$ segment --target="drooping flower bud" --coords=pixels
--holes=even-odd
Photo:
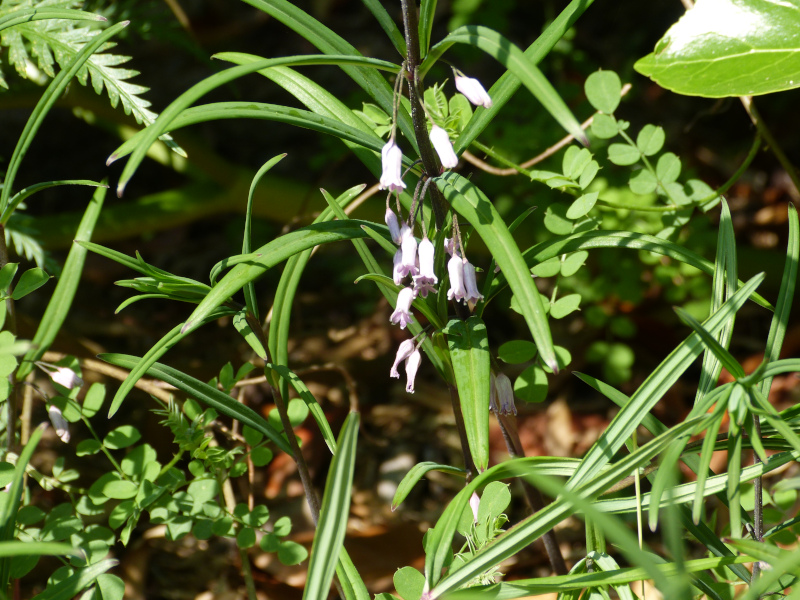
[[[412,230],[407,224],[403,224],[401,228],[401,241],[402,259],[398,272],[404,277],[409,274],[414,275],[418,274],[418,269],[416,265],[417,243]]]
[[[416,374],[421,362],[421,354],[418,349],[415,349],[405,361],[405,367],[407,379],[406,392],[409,393],[414,393],[414,385]]]
[[[517,410],[515,404],[512,384],[509,378],[504,373],[499,373],[495,378],[495,384],[497,399],[497,404],[499,407],[494,409],[496,413],[504,415],[517,415]]]
[[[455,75],[455,82],[456,88],[474,105],[489,108],[492,106],[492,100],[482,85],[477,79],[460,75]]]
[[[444,238],[444,248],[447,253],[452,257],[454,254],[456,249],[455,246],[455,238]]]
[[[477,287],[476,276],[476,272],[475,268],[468,260],[463,259],[464,284],[466,292],[465,299],[466,303],[477,303],[478,301],[483,299],[483,296],[479,291]]]
[[[402,250],[398,249],[395,254],[393,260],[393,280],[396,285],[401,285],[403,278],[406,276],[402,274]]]
[[[401,362],[407,359],[414,351],[416,347],[414,339],[413,338],[404,341],[399,345],[395,359],[390,371],[390,377],[395,378],[401,377],[397,368]]]
[[[70,439],[69,424],[64,417],[60,409],[56,406],[51,404],[48,408],[48,415],[57,435],[64,443],[68,443]]]
[[[469,503],[471,509],[473,514],[473,522],[477,524],[478,522],[478,512],[480,503],[480,499],[476,492],[473,492],[470,498]]]
[[[458,163],[458,158],[454,152],[452,144],[446,131],[440,127],[434,124],[430,132],[430,139],[433,146],[439,157],[441,163],[444,168],[455,168]]]
[[[397,216],[391,208],[387,207],[385,215],[385,221],[388,227],[393,242],[399,245],[401,241],[401,230]]]
[[[414,288],[417,294],[425,298],[430,291],[437,292],[433,287],[439,281],[434,272],[434,244],[425,236],[418,246],[419,274],[413,277],[414,284]]]
[[[394,324],[399,324],[400,328],[403,329],[414,320],[413,319],[410,313],[410,309],[414,296],[414,292],[411,287],[404,288],[398,293],[396,307],[390,318],[390,322]]]
[[[450,288],[447,295],[448,299],[458,301],[464,299],[466,292],[464,286],[464,264],[461,258],[457,254],[448,260],[448,272],[450,280]]]
[[[499,412],[499,408],[497,404],[497,397],[496,378],[495,374],[492,370],[490,373],[490,411],[496,414]]]
[[[402,180],[402,152],[394,141],[394,139],[390,139],[383,147],[381,152],[382,160],[382,171],[379,190],[388,189],[392,192],[398,192],[403,190],[406,186]]]
[[[67,389],[71,389],[82,386],[84,382],[73,370],[67,367],[56,367],[54,371],[47,371],[52,380],[56,383]]]

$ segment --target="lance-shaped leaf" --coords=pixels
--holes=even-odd
[[[349,512],[359,419],[358,413],[351,412],[346,419],[339,437],[335,454],[327,478],[322,505],[312,547],[307,580],[302,599],[316,600],[327,597],[333,576],[343,545]]]
[[[464,321],[455,319],[450,321],[444,331],[447,335],[448,346],[459,395],[466,434],[473,461],[480,473],[488,467],[489,449],[489,412],[491,371],[488,338],[486,326],[480,318],[473,316]]]
[[[800,4],[795,0],[784,2],[761,0],[697,0],[695,6],[670,28],[656,46],[654,52],[639,60],[635,65],[636,70],[652,79],[663,87],[681,94],[714,97],[757,95],[800,87],[800,37],[796,34],[800,28]]]
[[[437,185],[453,208],[469,221],[488,248],[492,256],[502,271],[517,299],[542,359],[550,368],[557,372],[558,368],[551,334],[541,297],[530,275],[529,269],[514,239],[497,211],[483,192],[468,180],[454,172],[450,171],[435,180]]]

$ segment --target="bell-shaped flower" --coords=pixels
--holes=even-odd
[[[398,192],[403,190],[406,186],[402,180],[402,152],[392,138],[384,146],[381,151],[382,161],[382,171],[379,189],[388,189],[392,192]]]
[[[497,399],[496,378],[495,374],[492,370],[490,373],[490,411],[496,414],[499,412],[499,408],[497,404]]]
[[[416,348],[405,360],[405,367],[407,380],[406,389],[406,393],[414,393],[414,385],[416,374],[421,362],[421,352]]]
[[[398,249],[395,254],[393,260],[393,280],[396,285],[401,285],[402,281],[405,276],[401,271],[402,263],[402,250]]]
[[[395,359],[390,371],[390,377],[395,378],[399,378],[400,376],[398,369],[399,364],[410,356],[417,347],[413,338],[404,341],[399,345]]]
[[[448,272],[450,280],[450,288],[447,295],[448,299],[458,301],[464,299],[466,295],[466,291],[464,285],[464,264],[462,260],[457,254],[448,260]]]
[[[385,221],[388,227],[393,242],[399,245],[401,241],[401,230],[397,215],[394,212],[391,208],[387,207],[385,215]]]
[[[444,248],[447,253],[452,257],[456,251],[455,242],[455,238],[444,238]]]
[[[476,272],[475,268],[468,260],[464,259],[463,264],[464,284],[466,292],[465,299],[468,303],[476,303],[484,297],[479,291],[477,287],[476,276]]]
[[[414,320],[413,319],[410,313],[411,304],[414,298],[414,292],[412,288],[406,287],[399,292],[397,298],[396,307],[390,318],[390,322],[399,325],[401,329],[403,329]]]
[[[419,272],[416,264],[417,246],[416,240],[410,227],[404,223],[401,228],[401,264],[397,271],[404,277],[410,274],[415,275]]]
[[[433,287],[439,281],[434,272],[434,247],[431,241],[425,236],[418,246],[419,274],[413,277],[414,284],[414,288],[417,294],[425,298],[429,291],[437,292]]]
[[[492,106],[492,100],[482,85],[477,79],[460,75],[455,75],[455,82],[456,88],[474,105],[489,108]]]
[[[500,373],[495,377],[496,401],[496,405],[493,409],[496,414],[507,415],[517,415],[517,410],[515,405],[513,389],[510,379],[504,374]]]
[[[48,415],[57,435],[64,443],[68,443],[70,439],[69,424],[64,417],[60,409],[56,406],[51,404],[48,408]]]
[[[430,132],[430,139],[433,146],[439,157],[441,163],[444,168],[455,168],[458,163],[458,158],[454,152],[452,144],[446,131],[442,128],[434,124]]]
[[[473,514],[473,521],[476,525],[478,522],[478,514],[480,503],[480,499],[476,492],[473,492],[470,498],[469,503],[471,509]]]
[[[54,382],[67,389],[71,389],[82,386],[84,382],[73,370],[67,367],[55,367],[53,371],[48,371],[48,374]]]

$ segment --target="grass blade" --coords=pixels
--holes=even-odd
[[[327,598],[339,555],[344,542],[350,505],[359,419],[358,413],[351,412],[345,421],[337,443],[337,449],[328,473],[319,520],[314,537],[303,599],[314,600]]]

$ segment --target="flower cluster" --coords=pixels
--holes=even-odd
[[[381,150],[382,170],[379,189],[389,191],[385,219],[392,240],[398,247],[393,258],[392,277],[395,284],[402,287],[397,296],[394,310],[390,317],[390,322],[404,329],[414,321],[411,311],[412,302],[418,297],[426,298],[429,293],[439,293],[435,287],[440,282],[435,272],[435,248],[424,227],[422,239],[418,241],[414,234],[416,201],[422,201],[415,196],[408,222],[400,219],[403,213],[398,214],[388,204],[393,193],[399,195],[406,187],[403,178],[402,166],[403,154],[395,140],[395,129],[393,125],[390,137]],[[448,299],[456,302],[464,300],[471,308],[483,297],[477,289],[475,268],[464,256],[457,234],[453,239],[445,239],[445,247],[451,256],[447,266],[450,283],[450,288],[447,294]],[[421,362],[420,342],[413,338],[401,343],[390,371],[390,377],[400,378],[399,365],[404,362],[407,380],[406,391],[413,394],[415,377]],[[430,141],[444,168],[451,169],[457,166],[458,160],[447,132],[437,124],[431,122]],[[491,107],[491,99],[478,81],[456,71],[456,87],[473,104],[487,108]],[[425,195],[424,187],[421,196]]]

